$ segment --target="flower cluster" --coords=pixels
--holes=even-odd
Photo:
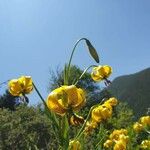
[[[113,150],[126,150],[127,145],[129,137],[127,135],[127,130],[125,129],[122,129],[118,130],[114,130],[110,135],[108,141],[107,139],[103,146],[106,148],[112,148],[113,146]]]
[[[150,147],[150,140],[146,140],[142,141],[142,142],[140,146],[140,148],[145,149],[149,149]]]
[[[32,78],[29,76],[21,76],[21,77],[17,79],[13,79],[9,81],[8,86],[9,88],[9,92],[14,96],[21,96],[27,94],[29,94],[33,89],[33,85]]]
[[[92,110],[91,115],[91,120],[89,123],[88,121],[86,127],[85,131],[86,133],[91,132],[92,129],[97,127],[98,124],[107,119],[111,117],[112,116],[112,112],[113,106],[117,105],[118,101],[116,98],[113,97],[107,100],[101,105],[99,105]]]
[[[149,127],[150,125],[150,116],[144,116],[140,118],[138,122],[136,122],[133,126],[134,131],[138,133],[139,132],[143,130],[145,128]]]

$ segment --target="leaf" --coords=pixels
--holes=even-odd
[[[86,39],[86,43],[88,47],[90,53],[94,60],[98,63],[99,63],[99,58],[98,54],[96,50],[93,46],[90,41]]]
[[[64,72],[64,85],[68,84],[67,83],[67,80],[68,76],[67,71],[68,67],[66,63],[65,65]]]

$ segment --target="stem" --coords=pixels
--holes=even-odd
[[[149,132],[146,128],[145,131],[146,132],[150,135],[150,130]]]
[[[99,145],[105,137],[104,134],[100,141],[96,144],[95,148],[97,149]]]
[[[77,85],[77,84],[79,81],[88,70],[92,67],[96,67],[96,65],[92,65],[88,67],[87,67],[80,76],[75,83],[72,84],[76,85]]]
[[[92,110],[99,105],[100,105],[104,102],[104,98],[100,103],[95,105],[91,107],[85,122],[84,123],[82,127],[79,132],[75,138],[76,139],[80,137],[82,135],[87,122],[90,117]]]
[[[95,106],[92,106],[85,121],[82,127],[79,132],[75,138],[75,139],[79,138],[82,134],[80,134],[84,132],[83,131],[89,118],[90,118],[91,112]]]
[[[58,122],[56,119],[55,114],[52,114],[47,105],[44,99],[37,88],[34,83],[32,83],[35,90],[39,96],[43,103],[46,109],[50,116],[50,117],[56,126],[57,129],[59,129]]]
[[[1,86],[1,85],[5,84],[11,80],[7,80],[5,81],[1,83],[0,84],[0,88]]]
[[[44,104],[46,108],[48,108],[46,103],[44,99],[37,88],[33,82],[33,86],[39,96]]]
[[[69,61],[67,69],[66,76],[65,78],[67,79],[66,82],[67,85],[68,83],[69,75],[70,67],[73,56],[74,53],[77,46],[80,41],[85,40],[86,40],[86,38],[82,38],[78,40],[74,46],[73,50],[72,51]]]

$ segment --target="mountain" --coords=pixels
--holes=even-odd
[[[119,99],[120,101],[127,102],[130,107],[131,108],[132,108],[134,112],[136,117],[138,117],[146,113],[150,107],[150,68],[148,68],[146,69],[141,71],[134,74],[121,76],[114,79],[112,83],[108,88],[107,90],[113,95]]]

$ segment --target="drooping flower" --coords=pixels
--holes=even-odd
[[[112,72],[112,68],[110,66],[106,65],[102,66],[100,66],[94,67],[92,71],[91,76],[94,81],[100,81],[108,78]]]
[[[108,104],[112,106],[116,106],[118,102],[118,100],[114,97],[112,97],[105,101],[105,104]]]
[[[21,77],[17,79],[13,79],[9,81],[8,86],[9,88],[9,92],[14,96],[21,96],[27,94],[29,94],[33,89],[33,85],[32,78],[29,76],[21,76]]]
[[[143,125],[141,123],[137,122],[133,125],[133,128],[135,132],[139,132],[143,130]]]
[[[117,140],[114,146],[113,150],[126,150],[127,145],[125,141],[123,140],[119,140],[118,142]]]
[[[116,103],[118,102],[116,98],[113,97],[109,99],[104,102],[105,103],[96,107],[92,110],[91,117],[92,121],[94,121],[98,123],[99,123],[104,120],[105,120],[110,117],[111,117],[112,113],[112,107],[118,104]]]
[[[77,140],[73,140],[69,142],[69,150],[81,150],[81,145],[79,141]]]
[[[150,116],[144,116],[140,118],[140,121],[142,125],[146,126],[150,126]]]
[[[71,86],[62,86],[52,91],[48,96],[47,100],[47,104],[48,108],[59,115],[64,115],[66,112],[71,111],[77,111],[81,109],[81,108],[85,103],[86,102],[85,95],[84,91],[82,89],[78,88],[74,85],[69,85]]]
[[[126,129],[122,129],[118,130],[114,130],[110,135],[109,138],[112,140],[119,140],[121,134],[122,135],[127,135],[127,133],[128,133]]]
[[[108,106],[104,104],[105,105],[101,105],[93,109],[91,117],[92,120],[98,123],[99,123],[103,120],[105,120],[111,116],[112,114],[112,109],[110,105],[108,105]]]

